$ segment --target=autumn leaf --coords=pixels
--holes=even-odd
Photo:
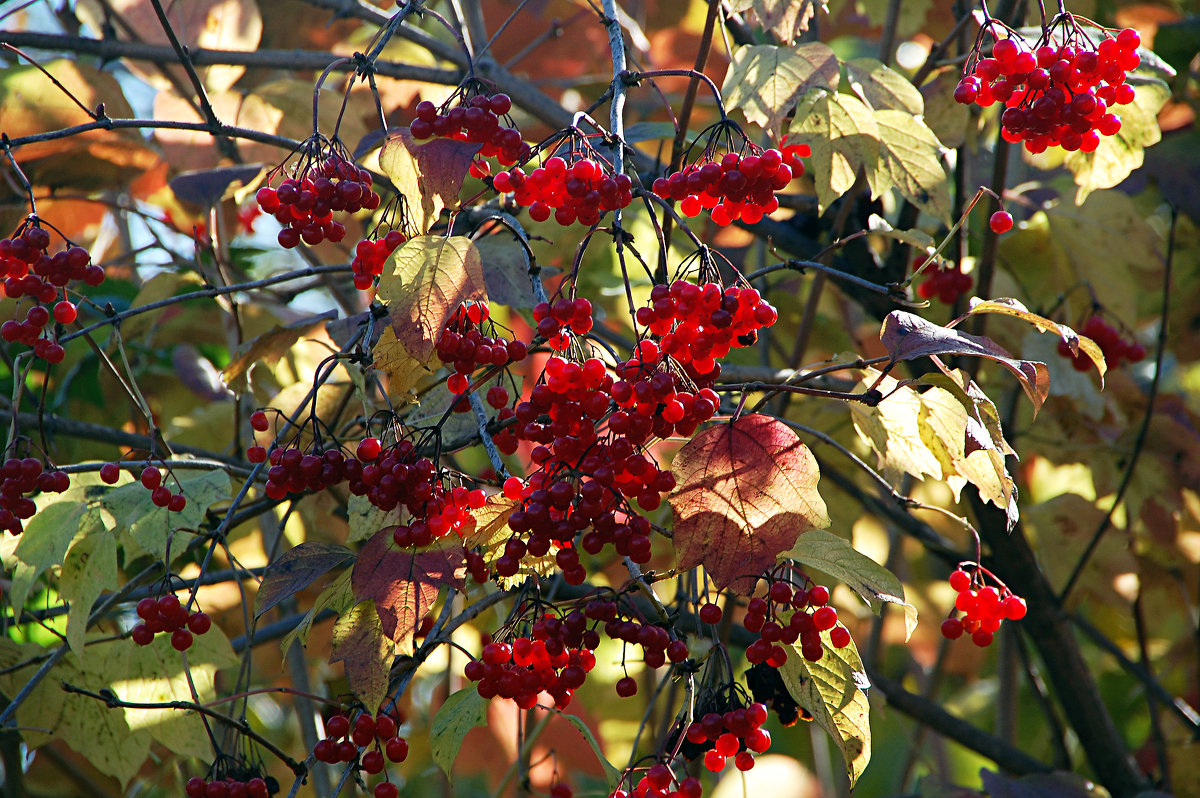
[[[847,82],[854,93],[876,111],[889,110],[904,111],[910,118],[922,116],[924,110],[924,100],[920,92],[908,78],[874,58],[855,58],[845,62]]]
[[[731,10],[737,13],[751,12],[753,21],[764,30],[774,33],[783,44],[790,45],[802,34],[807,31],[818,7],[828,13],[827,1],[823,0],[734,0]]]
[[[247,376],[251,367],[259,362],[273,366],[301,339],[324,325],[330,318],[327,313],[319,316],[309,317],[288,325],[278,325],[248,342],[241,351],[223,370],[222,376],[226,384],[233,390],[244,391],[248,386]]]
[[[812,148],[811,167],[813,173],[823,176],[816,183],[819,204],[823,210],[853,186],[861,168],[875,197],[881,192],[879,167],[881,145],[879,128],[873,110],[855,96],[822,89],[815,89],[804,96],[788,129],[789,140],[807,144]]]
[[[363,547],[353,568],[352,582],[355,598],[373,600],[385,635],[396,643],[401,653],[411,653],[413,634],[436,600],[441,586],[462,589],[465,575],[465,559],[461,548],[445,548],[416,552],[394,548],[390,526],[380,531]]]
[[[818,42],[810,42],[794,47],[782,47],[774,45],[746,45],[736,49],[722,88],[722,93],[727,107],[740,109],[749,122],[762,126],[773,136],[778,137],[783,119],[801,96],[811,88],[836,89],[840,77],[837,59],[830,47]]]
[[[457,206],[459,190],[480,145],[440,137],[424,142],[417,142],[410,134],[408,128],[402,128],[387,139],[379,156],[380,168],[406,199],[418,233],[424,234],[433,226],[444,208]]]
[[[730,587],[745,594],[752,591],[759,575],[774,563],[778,554],[789,549],[803,532],[829,526],[825,504],[817,490],[819,471],[811,452],[786,425],[765,415],[751,414],[709,429],[696,436],[677,453],[672,467],[678,486],[668,498],[675,514],[674,539],[680,570],[703,564],[718,588]]]
[[[880,140],[881,171],[887,175],[892,185],[902,196],[933,217],[949,222],[950,214],[950,199],[947,187],[948,181],[941,157],[942,146],[933,133],[919,118],[914,118],[908,111],[887,109],[876,111],[875,117]]]
[[[1100,143],[1092,153],[1079,151],[1067,153],[1063,163],[1074,175],[1077,187],[1076,202],[1081,203],[1095,190],[1114,187],[1144,163],[1144,149],[1161,140],[1161,132],[1156,115],[1170,97],[1170,90],[1163,82],[1156,81],[1135,87],[1134,102],[1120,107],[1121,128],[1114,136],[1102,136]]]
[[[788,691],[797,704],[811,713],[815,723],[831,735],[843,756],[852,787],[871,760],[871,737],[869,707],[865,689],[869,684],[862,661],[853,642],[844,648],[833,647],[827,630],[820,634],[824,655],[816,662],[807,661],[797,646],[793,646],[786,661],[778,670]]]
[[[304,589],[331,570],[347,563],[354,557],[353,552],[343,546],[315,541],[305,541],[287,551],[275,560],[266,570],[255,601],[255,618],[260,616],[286,599]]]
[[[375,367],[389,376],[387,388],[388,396],[394,404],[402,406],[417,401],[416,387],[419,381],[433,372],[427,360],[421,360],[413,356],[397,338],[391,326],[387,326],[383,330],[372,352]]]
[[[1048,372],[1045,363],[1016,359],[988,337],[972,335],[937,325],[913,314],[903,311],[893,311],[885,319],[879,336],[894,363],[928,356],[959,355],[983,357],[999,363],[1015,375],[1037,412],[1049,393]]]
[[[347,680],[351,689],[364,705],[371,708],[379,706],[386,694],[393,646],[382,630],[380,618],[373,601],[367,600],[356,604],[351,611],[340,617],[332,632],[330,663],[343,662]]]
[[[508,519],[519,503],[499,495],[489,496],[484,506],[471,511],[476,527],[464,537],[463,544],[468,548],[481,548],[481,555],[489,569],[493,569],[496,561],[503,555],[506,542],[514,535],[508,524]],[[547,576],[553,573],[557,567],[555,557],[559,547],[553,544],[549,551],[541,557],[526,554],[522,559],[518,572],[510,577],[495,577],[495,581],[503,589],[512,589],[520,585],[531,575]]]
[[[960,318],[981,314],[1000,314],[1020,319],[1031,324],[1040,332],[1051,332],[1056,334],[1067,344],[1072,354],[1085,353],[1097,368],[1103,385],[1103,378],[1107,368],[1102,350],[1092,339],[1078,334],[1070,327],[1029,311],[1021,302],[1010,298],[1001,298],[990,300],[983,300],[972,298],[968,312]]]
[[[479,255],[473,243],[466,237],[423,236],[411,239],[395,252],[392,259],[393,268],[380,277],[379,295],[389,307],[391,327],[406,352],[418,362],[428,365],[436,355],[436,341],[450,316],[463,301],[486,299],[485,280]]]
[[[463,741],[470,729],[487,725],[488,700],[481,697],[473,684],[450,694],[437,712],[431,725],[429,742],[433,758],[450,781],[455,760],[461,751]]]

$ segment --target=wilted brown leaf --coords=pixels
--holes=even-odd
[[[810,451],[785,424],[766,415],[751,414],[704,431],[687,443],[676,455],[673,467],[678,486],[668,499],[675,513],[674,541],[681,570],[703,564],[718,588],[731,587],[741,593],[751,592],[760,574],[775,563],[777,555],[791,548],[801,533],[829,525],[826,507],[817,490],[818,466]]]

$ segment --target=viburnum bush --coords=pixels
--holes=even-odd
[[[0,467],[4,631],[0,649],[0,745],[11,794],[238,797],[455,794],[691,798],[791,785],[795,794],[1084,795],[1185,795],[1199,731],[1195,637],[1200,435],[1194,393],[1197,226],[1191,34],[1164,9],[1108,8],[1099,22],[1059,9],[869,2],[831,12],[807,2],[573,3],[123,0],[22,6],[0,13],[0,267],[6,445]],[[1167,29],[1161,58],[1148,48]]]

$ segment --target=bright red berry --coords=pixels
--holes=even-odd
[[[1010,231],[1013,226],[1013,218],[1007,211],[997,211],[990,216],[989,224],[992,232],[998,235]]]

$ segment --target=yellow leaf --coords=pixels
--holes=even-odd
[[[855,94],[877,111],[888,110],[904,111],[909,117],[920,117],[924,112],[924,100],[920,92],[909,79],[873,58],[856,58],[845,62],[848,83]]]
[[[1170,91],[1166,85],[1158,80],[1135,87],[1135,99],[1133,103],[1111,109],[1122,119],[1121,129],[1113,136],[1102,136],[1099,145],[1093,153],[1073,152],[1066,154],[1064,164],[1074,174],[1077,187],[1076,202],[1081,204],[1094,190],[1114,187],[1143,163],[1145,149],[1161,140],[1161,133],[1157,120],[1158,112],[1170,97]]]
[[[881,170],[888,175],[891,183],[903,197],[927,213],[945,222],[950,222],[950,201],[947,176],[941,160],[942,146],[933,133],[920,119],[903,110],[878,110],[875,115],[881,144],[880,161]]]
[[[441,138],[419,143],[411,137],[406,127],[386,140],[379,157],[380,168],[407,200],[409,212],[418,234],[424,234],[434,225],[443,209],[457,205],[459,190],[480,145]]]
[[[910,387],[901,385],[892,377],[886,376],[877,388],[886,397],[874,408],[858,401],[849,405],[854,426],[860,437],[876,453],[878,466],[890,481],[897,481],[900,474],[906,473],[918,479],[928,475],[936,479],[942,479],[942,464],[922,438],[919,422],[921,403],[919,394]],[[874,384],[879,375],[878,370],[867,368],[859,388],[864,389]]]
[[[829,46],[812,41],[793,48],[770,45],[746,45],[736,49],[722,88],[726,107],[740,109],[749,122],[762,126],[774,137],[778,137],[782,121],[795,102],[810,89],[821,88],[831,91],[837,87],[840,76],[837,58]]]
[[[385,327],[373,350],[373,355],[376,368],[390,375],[387,388],[389,397],[394,404],[403,405],[418,401],[415,387],[420,380],[432,372],[425,362],[414,358],[397,339],[391,327]]]
[[[812,148],[811,171],[819,177],[815,180],[820,208],[825,209],[854,185],[859,168],[863,170],[875,197],[880,193],[879,181],[880,133],[873,111],[855,96],[817,89],[808,93],[797,108],[796,116],[788,130],[789,140],[806,143]]]

